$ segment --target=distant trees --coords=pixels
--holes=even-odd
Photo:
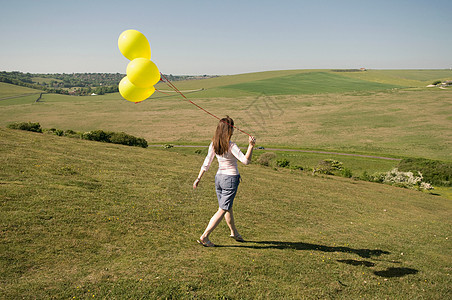
[[[36,74],[17,72],[18,71],[10,72],[1,71],[0,74],[0,82],[1,82],[43,90],[50,93],[54,93],[72,95],[89,95],[93,93],[101,95],[108,93],[118,92],[118,87],[119,81],[126,75],[118,73],[88,73],[58,74]]]
[[[81,96],[94,94],[102,95],[108,93],[113,93],[118,92],[118,84],[125,74],[115,73],[96,73],[48,74],[36,74],[17,72],[19,71],[10,72],[0,71],[0,82],[23,86],[35,89],[43,90],[49,93],[54,93],[70,95],[77,95]],[[204,79],[218,76],[204,75],[197,76],[187,75],[178,76],[170,74],[165,76],[171,81],[189,80]]]

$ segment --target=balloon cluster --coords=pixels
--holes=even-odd
[[[120,51],[130,62],[127,67],[126,73],[127,75],[119,82],[119,91],[122,97],[129,101],[137,103],[146,99],[152,95],[155,91],[154,85],[160,81],[160,73],[157,67],[150,59],[151,55],[151,51],[149,43],[146,37],[140,32],[136,30],[126,30],[119,35],[118,46]]]

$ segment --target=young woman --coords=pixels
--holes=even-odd
[[[237,159],[246,165],[250,163],[254,146],[256,141],[255,137],[249,137],[249,145],[245,156],[236,144],[230,141],[233,131],[234,121],[228,116],[225,118],[221,119],[217,126],[215,134],[209,147],[208,153],[201,168],[198,177],[193,184],[193,188],[196,189],[203,175],[209,168],[215,156],[217,157],[219,167],[215,177],[215,185],[219,206],[218,210],[211,219],[203,234],[197,242],[204,246],[209,247],[215,246],[209,239],[210,233],[214,230],[224,217],[228,226],[231,231],[230,237],[240,242],[244,241],[235,226],[232,207],[240,180],[240,176],[237,165]]]

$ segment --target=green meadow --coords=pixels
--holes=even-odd
[[[31,95],[40,94],[42,91],[37,90],[33,89],[0,82],[0,102],[2,103],[8,99],[17,99],[12,102],[13,104],[24,99],[22,98],[26,98]],[[26,103],[30,103],[27,100]],[[35,99],[39,96],[36,96],[35,98]]]
[[[227,226],[223,222],[210,237],[219,247],[205,248],[195,243],[217,206],[213,185],[214,171],[208,173],[197,190],[193,191],[191,186],[204,157],[198,154],[181,152],[176,149],[130,147],[0,128],[1,173],[0,190],[0,266],[0,298],[9,299],[21,298],[106,299],[145,298],[210,299],[341,298],[446,299],[450,293],[450,272],[451,202],[445,198],[425,193],[372,183],[328,176],[310,176],[284,169],[275,170],[255,164],[240,168],[243,179],[235,204],[236,223],[247,243],[238,243],[229,238]]]
[[[203,248],[196,242],[217,207],[214,185],[215,163],[194,192],[192,188],[217,121],[177,95],[168,96],[169,87],[160,82],[156,87],[167,94],[157,92],[149,99],[137,104],[123,100],[119,94],[79,97],[45,93],[37,103],[40,91],[0,83],[0,277],[0,298],[128,299],[213,299],[446,299],[451,292],[451,187],[437,187],[430,193],[335,176],[316,175],[303,171],[261,166],[255,162],[262,153],[274,152],[277,159],[285,159],[308,170],[324,159],[340,160],[357,177],[364,173],[385,172],[397,166],[398,160],[381,159],[423,158],[452,162],[452,89],[427,88],[433,81],[452,79],[451,70],[370,70],[363,72],[334,72],[330,70],[287,70],[235,75],[173,83],[191,100],[218,116],[231,115],[239,128],[256,136],[262,149],[256,149],[253,164],[238,167],[243,178],[234,207],[237,226],[247,243],[238,243],[228,237],[228,229],[223,221],[211,237],[217,248]],[[196,146],[183,148],[150,147],[145,149],[4,128],[11,122],[39,122],[43,127],[82,132],[98,129],[128,133],[146,139],[150,145],[171,144]],[[237,130],[232,138],[240,145],[246,145],[248,137]],[[267,148],[313,151],[317,153],[271,150]],[[326,154],[319,151],[357,155]]]
[[[311,94],[338,93],[350,92],[387,90],[391,89],[400,88],[401,86],[366,81],[358,79],[338,75],[331,72],[312,72],[308,73],[302,73],[274,78],[268,79],[264,79],[250,82],[234,84],[226,86],[223,88],[241,90],[253,93],[269,95],[288,95]]]
[[[229,115],[234,118],[238,127],[256,136],[260,146],[308,149],[402,157],[420,157],[450,161],[452,134],[450,129],[452,121],[451,89],[446,90],[424,87],[437,78],[452,78],[452,70],[399,71],[333,72],[326,70],[294,70],[290,71],[277,71],[229,76],[175,83],[181,91],[187,91],[188,98],[214,114],[220,116]],[[37,104],[35,95],[19,97],[0,101],[0,125],[5,126],[11,122],[26,121],[39,122],[45,128],[71,129],[77,131],[87,131],[97,129],[126,132],[147,139],[150,144],[172,143],[205,145],[210,139],[217,120],[205,114],[180,96],[168,96],[169,87],[161,83],[156,87],[167,94],[156,92],[148,100],[135,104],[123,100],[118,93],[99,96],[81,97],[47,94]],[[246,135],[236,134],[235,139],[240,144],[246,143]],[[421,73],[425,71],[425,78],[421,78]]]

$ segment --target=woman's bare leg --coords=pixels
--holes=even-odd
[[[228,211],[226,211],[225,215],[225,219],[227,224],[231,231],[231,235],[236,236],[240,235],[239,234],[237,229],[235,225],[233,214],[233,212],[232,208]]]
[[[201,242],[205,243],[206,242],[209,240],[209,236],[212,231],[216,228],[223,218],[225,214],[227,211],[224,210],[220,208],[218,210],[210,220],[210,221],[205,231],[200,238]]]

